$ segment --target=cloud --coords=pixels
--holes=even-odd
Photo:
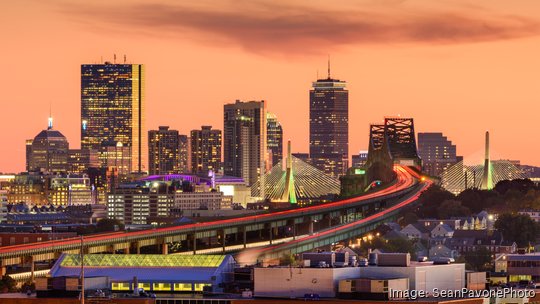
[[[285,54],[327,53],[331,50],[351,45],[416,43],[435,44],[455,44],[503,40],[534,36],[540,34],[540,25],[538,21],[518,16],[497,14],[489,11],[456,9],[451,11],[439,9],[421,9],[406,5],[403,1],[390,1],[391,5],[384,6],[376,5],[323,7],[324,3],[313,0],[296,2],[287,5],[269,1],[237,1],[210,2],[198,2],[151,3],[141,3],[121,6],[86,4],[63,5],[62,12],[86,20],[94,20],[94,24],[107,23],[120,30],[129,29],[132,33],[170,38],[183,37],[220,46],[239,46],[248,51],[265,54]]]

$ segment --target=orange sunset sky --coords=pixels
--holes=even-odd
[[[115,53],[120,63],[126,53],[128,62],[146,64],[146,129],[155,129],[160,125],[168,125],[184,134],[205,124],[222,129],[223,104],[237,100],[268,100],[268,110],[275,113],[283,126],[286,139],[292,139],[294,152],[308,152],[308,131],[309,89],[317,74],[325,76],[327,55],[331,56],[332,76],[347,81],[350,92],[350,155],[367,148],[369,123],[378,122],[386,115],[414,116],[417,132],[441,131],[451,139],[468,161],[479,161],[482,155],[484,132],[490,129],[493,158],[518,159],[524,164],[540,166],[538,129],[540,121],[540,0],[370,0],[206,1],[133,1],[17,0],[0,3],[0,61],[2,68],[0,75],[0,172],[18,172],[24,170],[25,140],[33,137],[46,126],[51,104],[56,128],[67,137],[72,148],[80,147],[80,64],[112,60]]]

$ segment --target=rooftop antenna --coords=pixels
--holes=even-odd
[[[100,59],[100,63],[103,64],[103,56],[101,56]]]
[[[125,65],[127,58],[126,60],[126,55],[124,53],[124,63]]]
[[[50,103],[50,108],[48,122],[48,128],[46,129],[51,130],[53,128],[53,124],[52,111],[52,106]]]
[[[319,77],[319,72],[317,68],[316,73],[316,78],[318,81]]]
[[[328,55],[328,79],[331,79],[331,75],[330,62],[330,55]]]
[[[114,64],[116,64],[116,54],[114,54]]]

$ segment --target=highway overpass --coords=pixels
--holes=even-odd
[[[169,248],[179,248],[180,252],[198,252],[202,249],[221,248],[223,252],[231,246],[240,245],[246,249],[250,243],[265,242],[271,244],[277,239],[292,238],[283,245],[296,244],[308,247],[328,242],[331,238],[329,233],[315,233],[319,231],[326,231],[333,227],[340,228],[333,233],[339,238],[349,234],[359,235],[359,227],[367,231],[381,221],[395,217],[408,204],[402,204],[417,196],[427,185],[423,183],[418,184],[419,175],[406,167],[396,166],[397,178],[392,185],[376,192],[357,197],[320,205],[245,217],[171,227],[167,227],[141,231],[119,232],[87,236],[82,241],[78,238],[0,247],[0,259],[2,274],[12,265],[26,265],[32,272],[36,262],[56,260],[62,252],[71,253],[78,253],[82,247],[85,253],[139,253],[142,247],[157,246],[162,254],[169,254]],[[307,240],[305,235],[315,237]],[[382,212],[383,216],[372,217]]]

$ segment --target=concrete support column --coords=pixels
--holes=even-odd
[[[273,242],[273,228],[271,224],[270,223],[269,236],[269,243],[272,244]]]
[[[130,245],[127,245],[129,246],[125,248],[124,251],[125,254],[130,254]]]
[[[244,250],[247,246],[247,233],[245,225],[242,230],[244,231],[242,231],[243,235],[243,244]]]
[[[33,256],[30,256],[29,260],[30,266],[31,271],[30,269],[31,274],[30,281],[33,282],[35,281],[35,265]]]
[[[292,228],[293,232],[293,240],[297,239],[296,238],[296,224],[293,222]]]
[[[197,246],[197,241],[196,234],[194,234],[193,237],[193,254],[196,254]]]
[[[0,269],[0,276],[4,276],[6,274],[7,270],[5,266],[2,266]]]
[[[226,242],[226,235],[225,230],[222,230],[222,235],[221,233],[222,241],[221,239],[222,243],[222,251],[225,252]]]
[[[168,244],[165,242],[161,244],[161,253],[164,255],[168,255]]]
[[[309,225],[309,235],[313,235],[314,231],[314,224],[313,220],[310,220]]]
[[[136,248],[136,254],[140,254],[140,251],[141,247],[139,242],[136,242],[135,246]]]

